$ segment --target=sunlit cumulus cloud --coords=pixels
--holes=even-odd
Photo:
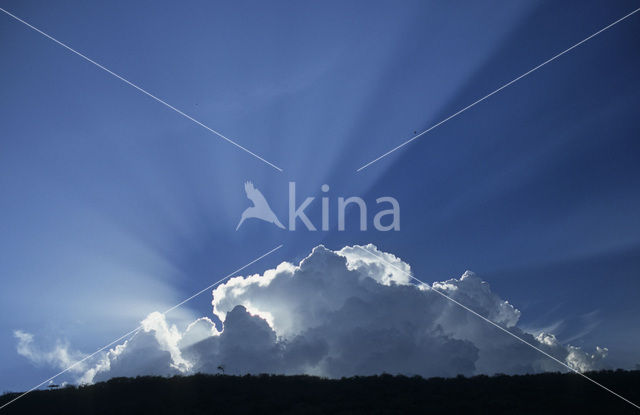
[[[200,372],[237,374],[256,373],[309,374],[334,377],[385,373],[430,376],[446,376],[500,373],[534,373],[544,371],[562,371],[563,367],[537,351],[509,336],[433,291],[437,289],[581,372],[601,368],[607,350],[599,347],[592,355],[574,346],[560,344],[551,333],[530,334],[517,327],[521,312],[492,292],[488,284],[468,271],[458,278],[421,286],[412,283],[409,276],[410,266],[395,256],[369,245],[362,247],[385,260],[368,254],[359,247],[348,247],[332,252],[321,245],[297,265],[285,262],[259,275],[233,278],[213,290],[213,312],[224,324],[217,328],[213,321],[205,317],[196,320],[183,331],[168,323],[162,313],[152,313],[142,322],[143,329],[127,341],[102,355],[100,360],[82,374],[80,382],[94,382],[117,376],[190,374]],[[20,353],[34,360],[29,353]]]

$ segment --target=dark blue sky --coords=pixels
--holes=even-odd
[[[0,389],[24,389],[51,375],[50,367],[35,368],[16,353],[13,330],[23,329],[48,342],[66,338],[77,350],[92,351],[134,327],[150,311],[163,310],[283,242],[284,248],[249,269],[257,273],[284,260],[298,261],[320,242],[335,250],[347,244],[371,242],[409,262],[417,277],[429,282],[458,276],[470,268],[524,313],[521,325],[532,330],[552,327],[560,340],[587,347],[608,346],[612,366],[632,367],[639,362],[640,219],[640,14],[635,15],[361,172],[355,169],[640,6],[637,1],[403,2],[326,2],[310,4],[291,2],[113,2],[103,3],[0,0],[1,6],[285,169],[281,174],[0,12],[0,307]],[[395,196],[401,204],[401,232],[357,231],[357,217],[347,218],[347,232],[282,231],[266,223],[250,222],[234,232],[242,210],[247,207],[243,181],[252,180],[286,222],[288,181],[296,181],[299,197],[321,196],[320,185],[329,184],[334,230],[338,196],[363,196],[370,205],[370,225],[378,196]],[[211,296],[204,294],[175,315],[179,321],[210,314]],[[320,222],[320,203],[317,199],[307,212],[317,226]]]

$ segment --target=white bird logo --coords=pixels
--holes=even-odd
[[[278,219],[261,192],[256,188],[254,186],[252,182],[247,181],[244,186],[247,197],[253,204],[254,206],[250,207],[243,211],[240,221],[236,228],[236,232],[244,221],[249,218],[257,218],[276,225],[280,228],[286,229]]]

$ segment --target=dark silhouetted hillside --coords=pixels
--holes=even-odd
[[[3,410],[7,414],[288,414],[391,414],[404,413],[539,414],[558,413],[567,414],[600,413],[606,414],[639,413],[636,409],[578,375],[550,373],[534,375],[510,376],[504,375],[429,379],[388,375],[347,378],[333,380],[307,376],[275,376],[271,375],[249,376],[199,375],[169,378],[155,377],[119,378],[89,386],[33,392]],[[640,402],[640,371],[602,371],[589,374],[592,378],[634,402]],[[0,397],[0,405],[12,399],[17,394],[6,394]]]

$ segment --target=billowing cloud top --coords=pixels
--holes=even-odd
[[[132,376],[145,374],[216,373],[222,370],[231,374],[259,373],[310,374],[332,377],[386,373],[429,376],[471,375],[481,373],[532,373],[549,370],[558,371],[564,368],[537,351],[509,336],[433,291],[438,290],[578,370],[582,371],[599,368],[607,350],[599,347],[594,354],[587,354],[577,347],[561,345],[552,334],[540,333],[535,336],[517,328],[520,311],[492,292],[488,284],[467,270],[460,278],[435,283],[431,286],[412,284],[410,266],[392,254],[381,252],[373,245],[348,247],[335,252],[320,246],[297,265],[285,262],[259,275],[233,278],[213,289],[213,312],[224,324],[219,328],[205,316],[193,322],[182,332],[167,322],[163,313],[152,313],[143,321],[143,329],[127,341],[104,354],[94,366],[85,370],[81,382],[92,382],[116,376]],[[21,355],[33,358],[32,339],[20,332]]]

